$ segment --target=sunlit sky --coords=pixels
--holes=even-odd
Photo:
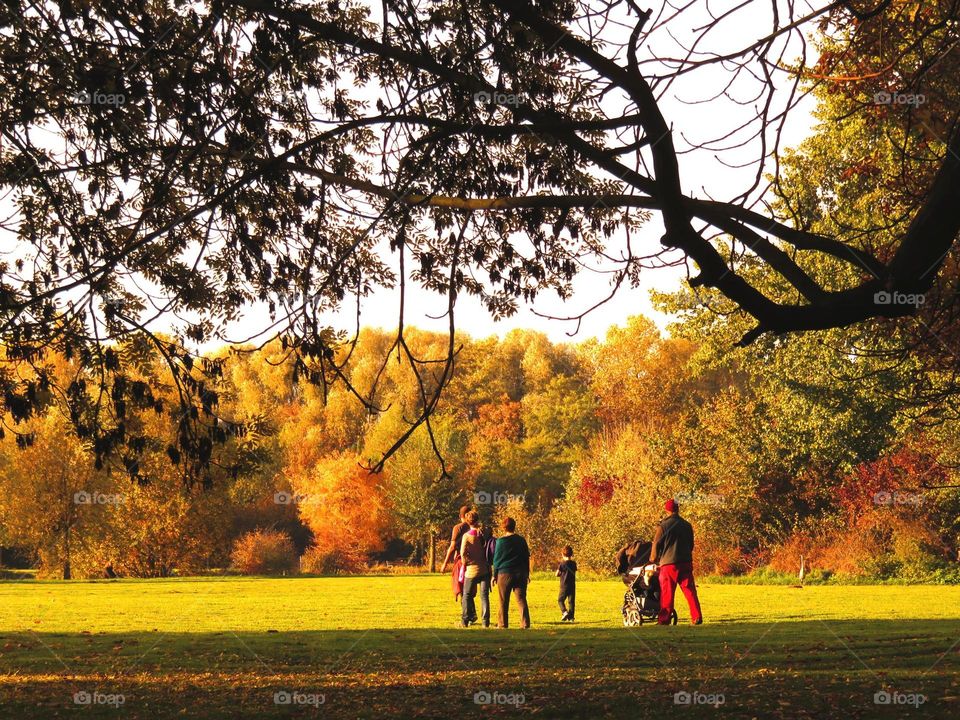
[[[564,303],[553,293],[541,295],[533,304],[523,304],[514,316],[495,321],[476,297],[460,296],[455,313],[458,330],[475,337],[505,334],[516,327],[540,330],[554,341],[576,341],[603,336],[611,325],[623,324],[631,315],[644,314],[664,330],[672,319],[654,310],[649,299],[650,290],[670,291],[682,288],[688,271],[683,266],[645,270],[639,288],[622,287],[616,297],[586,317],[578,328],[577,323],[544,318],[536,313],[564,318],[577,315],[609,295],[610,275],[582,272],[575,282],[575,295]],[[689,103],[715,97],[729,80],[729,75],[719,67],[696,72],[679,80],[661,99],[661,110],[673,128],[684,190],[694,196],[730,200],[748,188],[755,178],[756,164],[737,169],[730,166],[756,159],[758,143],[724,153],[721,160],[711,149],[682,153],[692,143],[711,141],[740,125],[751,110],[722,95],[701,106]],[[745,8],[730,17],[711,38],[711,50],[726,52],[749,45],[772,30],[769,3],[747,3]],[[443,332],[447,330],[447,318],[435,318],[446,310],[446,297],[427,292],[412,282],[407,284],[405,324]],[[396,328],[400,291],[381,290],[362,301],[362,325],[388,329]],[[782,133],[783,147],[794,146],[812,132],[812,99],[805,99],[789,116]],[[656,213],[633,242],[639,255],[657,251],[664,227]],[[261,309],[251,311],[237,330],[236,337],[245,337],[265,325],[266,314]],[[355,323],[355,306],[348,303],[339,317],[330,317],[333,324],[350,329]],[[730,94],[739,102],[756,89],[756,85],[731,88]],[[744,4],[727,0],[710,4],[716,14]],[[689,28],[708,23],[708,16],[687,16]],[[666,56],[677,54],[676,46],[662,48]],[[613,238],[610,247],[620,247],[623,241]],[[786,58],[796,57],[796,52],[787,52]]]
[[[476,297],[458,297],[455,314],[458,331],[477,337],[505,334],[515,328],[532,328],[547,334],[553,341],[577,341],[603,336],[611,325],[623,324],[631,315],[644,314],[664,330],[672,319],[654,310],[649,299],[650,290],[670,291],[682,288],[688,271],[683,266],[645,270],[639,288],[622,287],[616,297],[586,317],[578,329],[577,323],[544,318],[536,313],[559,317],[576,316],[610,294],[610,275],[582,272],[575,282],[575,295],[564,303],[553,293],[541,295],[533,304],[522,304],[514,316],[495,321]],[[661,109],[668,123],[673,127],[684,190],[694,196],[730,200],[749,188],[755,178],[756,164],[737,169],[730,166],[757,158],[757,142],[722,154],[722,161],[711,149],[682,153],[692,143],[711,141],[740,125],[749,109],[722,95],[702,106],[689,103],[715,97],[729,80],[729,75],[718,66],[683,77],[661,98]],[[710,39],[710,49],[723,53],[746,46],[771,32],[770,4],[726,0],[709,4],[715,13],[739,6],[745,6],[720,26]],[[446,310],[446,297],[427,292],[412,282],[406,285],[405,324],[445,332],[448,326],[446,317],[436,318]],[[361,325],[391,329],[398,327],[399,291],[381,290],[363,301]],[[783,147],[794,146],[811,133],[813,101],[808,98],[790,113],[782,133]],[[656,213],[633,242],[638,254],[652,253],[659,249],[664,226]],[[236,337],[245,337],[265,325],[266,313],[261,309],[252,310],[237,329]],[[333,324],[346,328],[355,326],[355,305],[348,303],[339,317],[330,317]],[[730,93],[739,102],[756,90],[756,85],[730,88]],[[708,16],[687,16],[688,28],[708,23]],[[676,46],[662,48],[666,56],[677,54]],[[620,247],[623,241],[613,238],[610,247]],[[785,58],[795,57],[797,53],[788,51]],[[781,8],[781,23],[787,13]],[[662,52],[649,48],[648,53]]]
[[[744,147],[719,153],[711,149],[685,152],[692,144],[714,140],[739,126],[755,104],[752,94],[757,87],[726,87],[730,78],[726,71],[717,66],[683,76],[661,97],[661,109],[668,123],[673,127],[684,191],[694,196],[730,201],[750,186],[755,178],[756,166],[732,167],[757,159],[757,141],[748,142]],[[640,288],[622,287],[617,296],[586,317],[582,324],[540,317],[537,313],[560,317],[577,315],[609,295],[610,275],[583,271],[575,281],[573,298],[563,302],[553,293],[545,293],[532,304],[521,305],[515,316],[495,321],[476,298],[461,295],[455,308],[458,331],[477,337],[505,334],[515,328],[532,328],[547,334],[553,341],[576,341],[603,336],[611,325],[622,324],[632,315],[645,314],[664,329],[671,319],[653,310],[648,293],[653,289],[668,291],[681,288],[688,270],[684,266],[644,271]],[[743,3],[738,0],[720,0],[708,4],[716,14],[740,6],[739,10],[709,32],[699,47],[723,54],[741,48],[770,33],[772,26],[769,3]],[[405,324],[445,332],[448,319],[439,316],[446,310],[446,298],[426,291],[411,282],[407,284]],[[362,325],[389,329],[397,327],[399,291],[382,289],[362,301]],[[271,324],[265,306],[253,306],[228,329],[228,340],[246,340],[255,337]],[[782,132],[784,147],[795,145],[810,133],[812,101],[806,100],[790,114]],[[646,255],[657,251],[664,226],[656,213],[632,240],[635,254]],[[678,56],[677,48],[665,34],[649,38],[643,49],[652,57]],[[348,300],[339,314],[326,316],[331,324],[347,330],[355,327],[355,306]],[[701,13],[706,4],[696,4],[682,26],[693,28],[709,25],[709,17]],[[151,323],[152,330],[169,330],[171,319],[162,317]],[[612,238],[610,248],[623,246],[622,238]],[[792,45],[784,58],[797,56]],[[671,25],[671,33],[677,36],[679,26]],[[655,71],[655,66],[644,66],[644,72]],[[689,104],[711,98],[707,104]],[[9,209],[9,196],[1,204]]]

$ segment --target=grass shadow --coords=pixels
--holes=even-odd
[[[171,718],[177,717],[234,718],[313,716],[356,718],[409,717],[438,718],[513,715],[558,718],[631,718],[655,716],[824,718],[955,717],[959,714],[960,621],[810,620],[773,622],[715,623],[702,626],[620,628],[549,624],[526,630],[444,628],[241,632],[44,633],[28,630],[0,633],[0,697],[5,714],[21,718],[86,717]]]

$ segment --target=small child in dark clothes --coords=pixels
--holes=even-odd
[[[562,560],[558,567],[556,574],[560,579],[559,605],[562,612],[561,622],[573,622],[575,614],[576,573],[577,567],[576,562],[572,559],[573,553],[572,546],[564,546]],[[569,599],[569,607],[565,603]]]

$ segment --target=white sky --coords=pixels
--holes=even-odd
[[[644,271],[640,288],[622,287],[616,297],[586,317],[574,338],[567,336],[577,328],[576,322],[564,322],[539,317],[534,311],[563,318],[579,314],[610,294],[609,276],[584,272],[575,280],[575,296],[564,304],[555,294],[545,294],[533,304],[522,304],[516,315],[496,322],[476,298],[461,295],[455,311],[458,330],[474,337],[505,334],[515,328],[532,328],[545,333],[554,341],[578,341],[593,337],[603,337],[610,325],[622,325],[631,315],[647,315],[663,329],[671,319],[653,310],[649,297],[650,290],[670,291],[682,288],[687,272],[683,266]],[[730,98],[721,95],[705,106],[688,103],[717,95],[730,81],[729,73],[718,66],[682,77],[661,100],[661,110],[674,131],[674,142],[679,152],[692,143],[712,140],[739,126],[751,110],[738,104],[757,90],[754,82],[728,88]],[[682,185],[690,195],[729,201],[751,186],[756,174],[756,165],[738,169],[729,167],[756,157],[759,145],[755,142],[722,155],[723,163],[711,150],[700,150],[679,156]],[[743,3],[739,0],[714,0],[708,4],[716,16],[739,6],[743,8],[719,25],[701,48],[723,53],[746,46],[769,33],[773,29],[770,3]],[[430,319],[446,310],[446,297],[426,292],[411,281],[406,288],[406,324],[445,333],[448,319]],[[362,325],[390,329],[396,329],[399,291],[381,290],[362,302]],[[809,98],[791,112],[782,134],[783,147],[794,146],[811,133],[813,102]],[[645,254],[657,251],[664,226],[656,213],[634,240],[635,253]],[[242,338],[267,325],[263,309],[252,309],[233,335]],[[348,302],[340,316],[330,316],[333,325],[351,329],[355,323],[355,305]],[[649,54],[677,56],[677,49],[663,34],[660,48],[646,48]],[[699,8],[686,18],[686,25],[692,28],[708,24],[710,18]],[[798,3],[797,14],[810,11],[806,3]],[[617,248],[623,242],[613,237],[610,247]],[[788,13],[781,6],[781,25]],[[785,58],[797,57],[793,47]],[[651,3],[655,14],[660,3]],[[677,35],[676,25],[670,31]]]
[[[725,70],[718,68],[683,76],[661,100],[661,109],[674,130],[674,142],[681,152],[687,143],[712,139],[741,124],[747,109],[736,103],[749,97],[750,88],[728,87],[729,97],[718,95],[730,79]],[[575,295],[564,304],[554,294],[545,294],[532,305],[522,305],[515,316],[496,322],[475,298],[461,295],[456,308],[457,329],[478,338],[507,332],[518,327],[540,330],[556,341],[572,340],[567,334],[576,330],[576,323],[540,318],[532,310],[555,316],[577,315],[609,294],[609,276],[582,272],[575,282]],[[730,200],[752,184],[756,166],[735,169],[728,166],[756,157],[756,143],[723,155],[724,164],[711,149],[679,155],[683,189],[695,196]],[[586,317],[573,341],[603,336],[610,325],[623,324],[630,315],[644,314],[664,328],[669,319],[653,311],[649,298],[650,289],[679,290],[687,273],[684,267],[644,271],[639,289],[622,288],[616,297]],[[743,3],[739,0],[713,0],[708,4],[715,14],[743,5],[742,9],[719,25],[700,47],[723,53],[742,47],[771,32],[770,3]],[[406,324],[445,332],[448,320],[428,317],[444,313],[447,298],[426,292],[414,283],[407,283]],[[389,329],[397,326],[398,291],[380,290],[362,303],[362,325]],[[238,339],[251,337],[271,324],[264,306],[254,306],[236,323],[229,327],[229,338]],[[812,102],[808,102],[792,112],[783,134],[786,146],[794,145],[810,133]],[[655,253],[663,230],[659,215],[655,214],[632,243],[637,254]],[[663,33],[648,41],[644,49],[657,57],[678,55],[677,49]],[[328,317],[332,325],[346,329],[354,328],[356,307],[348,300],[340,314]],[[685,24],[691,28],[708,24],[709,17],[702,14],[705,2],[695,6]],[[151,324],[156,331],[170,328],[169,319],[162,318]],[[708,105],[689,105],[682,101],[701,100],[717,95]],[[4,210],[11,210],[8,197],[1,203]],[[623,245],[614,237],[610,247]],[[660,3],[652,3],[655,17]],[[671,24],[671,32],[677,34],[677,26]]]

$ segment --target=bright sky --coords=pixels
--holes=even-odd
[[[718,66],[713,70],[699,71],[681,77],[663,96],[660,106],[668,122],[674,127],[674,143],[681,152],[692,143],[710,141],[739,126],[755,104],[756,84],[728,86],[729,73]],[[609,275],[582,272],[576,281],[574,297],[563,304],[555,295],[545,294],[532,305],[522,305],[515,316],[496,322],[476,299],[462,295],[456,307],[457,329],[476,337],[506,333],[519,326],[544,332],[554,341],[572,340],[568,334],[578,329],[576,323],[542,318],[533,311],[555,316],[577,315],[610,294]],[[695,196],[731,200],[751,185],[757,166],[730,167],[756,158],[758,145],[755,140],[741,148],[720,153],[708,148],[680,155],[681,180],[685,190]],[[715,0],[695,5],[682,26],[693,28],[711,25],[703,9],[709,6],[717,16],[739,7],[736,12],[708,32],[698,48],[723,54],[748,45],[772,31],[771,3],[744,3],[740,0]],[[616,297],[586,317],[573,341],[603,336],[610,325],[623,324],[630,315],[645,314],[663,328],[670,320],[654,311],[649,300],[650,289],[673,290],[681,288],[687,269],[680,267],[645,271],[639,289],[622,288]],[[447,318],[432,319],[446,310],[446,298],[427,292],[408,282],[406,324],[445,332]],[[397,327],[398,291],[381,290],[362,302],[362,325],[388,329]],[[254,306],[230,328],[230,339],[247,339],[270,325],[265,306]],[[811,103],[807,101],[791,113],[782,135],[787,145],[794,145],[811,133]],[[636,253],[645,254],[656,252],[664,227],[656,214],[633,241]],[[663,31],[653,34],[643,46],[648,54],[658,57],[674,57],[682,54]],[[355,322],[355,306],[348,301],[341,314],[328,317],[332,325],[351,330]],[[162,331],[171,327],[166,317],[152,323],[153,329]],[[0,204],[7,215],[14,214],[8,195]],[[786,0],[775,0],[781,7],[781,18],[787,17]],[[654,18],[663,3],[653,2]],[[676,36],[680,25],[672,24],[669,30]],[[793,49],[784,55],[788,60],[797,55]],[[712,97],[708,104],[689,104]],[[614,237],[611,248],[623,245]],[[645,72],[656,71],[652,65],[645,68]],[[5,233],[7,242],[16,239]],[[684,42],[694,35],[691,29]],[[7,245],[1,251],[13,250]]]
[[[505,334],[515,328],[530,328],[542,331],[554,341],[576,341],[603,336],[611,325],[623,324],[631,315],[646,314],[663,329],[671,319],[655,311],[648,298],[651,290],[671,291],[682,287],[688,271],[683,267],[645,270],[640,288],[621,288],[616,297],[586,317],[574,338],[567,335],[577,330],[577,323],[542,318],[533,311],[562,318],[577,315],[610,294],[609,276],[582,272],[576,281],[574,297],[564,303],[555,295],[544,295],[531,305],[521,305],[518,314],[496,322],[476,298],[463,296],[457,300],[456,317],[458,330],[476,337]],[[739,104],[754,98],[758,85],[754,82],[735,84],[724,94],[720,92],[731,81],[728,71],[718,67],[682,77],[661,99],[661,109],[674,130],[674,142],[679,152],[693,143],[712,141],[739,126],[757,103]],[[721,161],[713,150],[700,150],[680,155],[681,180],[686,191],[695,196],[729,201],[751,186],[756,173],[756,164],[741,168],[729,167],[755,158],[760,144],[754,141],[739,149],[723,152]],[[698,47],[724,53],[747,46],[770,33],[773,26],[770,3],[743,3],[739,0],[724,0],[708,3],[717,17],[734,8],[741,8],[722,23]],[[446,310],[446,298],[407,283],[405,322],[409,325],[446,332],[447,318],[431,319]],[[362,302],[362,325],[396,329],[399,292],[383,290]],[[810,134],[812,101],[806,100],[791,112],[782,132],[785,147],[795,145]],[[664,228],[656,213],[633,244],[639,254],[656,252]],[[251,311],[235,335],[243,338],[266,324],[263,309]],[[348,304],[340,317],[331,317],[332,324],[352,329],[355,320],[355,305]],[[647,49],[650,54],[677,57],[679,49],[662,33],[661,47]],[[685,26],[693,28],[709,24],[710,17],[702,13],[686,15]],[[798,54],[793,46],[784,56],[789,60]],[[689,104],[713,97],[708,104]],[[789,14],[781,7],[781,23]],[[610,247],[623,245],[614,237]],[[651,3],[656,18],[658,3]],[[797,13],[809,12],[809,8],[796,9]],[[742,136],[726,142],[735,144]],[[671,33],[677,34],[676,26],[671,26]]]
[[[544,332],[554,341],[577,340],[603,336],[611,325],[623,324],[631,315],[644,314],[664,328],[671,319],[655,311],[648,298],[651,290],[673,291],[682,287],[687,273],[684,267],[645,270],[640,288],[622,288],[616,297],[588,316],[572,339],[568,334],[577,331],[577,323],[543,318],[535,313],[565,317],[579,314],[610,294],[609,276],[584,272],[576,279],[574,296],[564,304],[555,294],[545,295],[532,304],[521,305],[518,314],[496,322],[476,298],[464,296],[457,300],[456,317],[458,329],[473,336],[503,335],[515,328],[531,328]],[[693,101],[714,96],[730,79],[719,67],[716,71],[698,72],[675,84],[661,100],[661,109],[673,128],[678,151],[691,142],[712,140],[741,124],[747,110],[738,103],[757,86],[746,86],[738,96],[738,87],[730,88],[730,97],[721,96],[706,105],[689,105]],[[752,184],[757,167],[733,168],[729,166],[755,156],[745,150],[724,154],[722,163],[712,151],[698,151],[680,156],[682,182],[686,190],[696,196],[730,200]],[[770,32],[772,26],[769,4],[746,4],[754,6],[735,15],[719,28],[713,49],[724,52],[747,45]],[[407,287],[406,324],[442,332],[447,329],[447,318],[431,318],[444,313],[447,298],[427,292],[410,282]],[[399,292],[382,290],[362,302],[362,324],[387,329],[396,328]],[[791,114],[782,135],[787,146],[794,145],[810,134],[812,102],[806,101]],[[656,214],[640,233],[639,251],[655,252],[664,229]],[[265,312],[253,308],[237,329],[236,337],[243,337],[264,326]],[[355,306],[349,305],[339,317],[330,317],[334,325],[350,328],[354,322]],[[728,0],[711,4],[716,15],[744,3]],[[698,25],[692,17],[687,19],[690,27]],[[676,55],[676,47],[666,50],[667,54]]]

